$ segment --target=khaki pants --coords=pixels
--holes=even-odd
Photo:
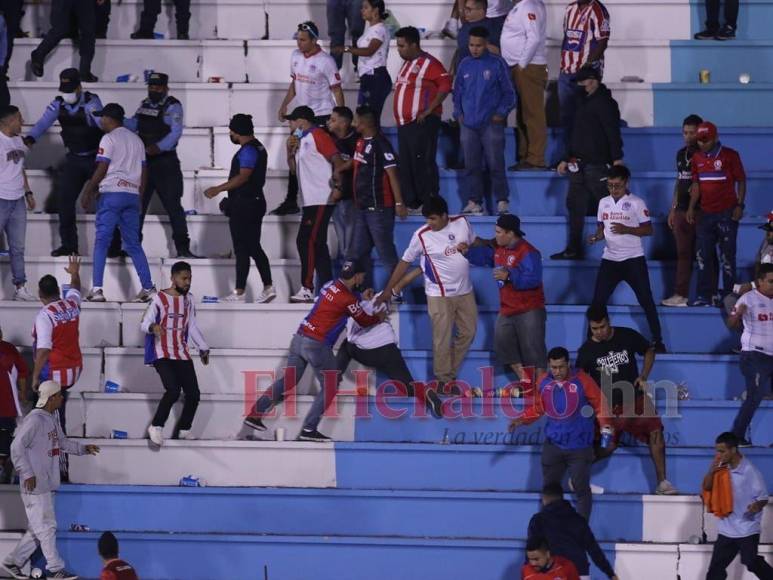
[[[518,97],[517,115],[518,153],[520,161],[529,163],[536,166],[545,166],[545,152],[547,141],[547,134],[544,95],[548,76],[546,65],[530,65],[523,69],[513,66],[512,71],[513,80]]]
[[[455,379],[463,361],[475,336],[477,321],[477,307],[473,292],[461,296],[445,297],[428,296],[428,311],[432,322],[433,336],[433,366],[436,379],[443,382],[449,382]],[[452,333],[456,325],[456,334]]]

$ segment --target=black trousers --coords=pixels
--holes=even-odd
[[[344,339],[337,355],[337,369],[342,374],[346,371],[352,359],[385,375],[391,380],[400,382],[405,385],[408,395],[414,396],[413,378],[398,347],[395,343],[372,349],[362,349]]]
[[[70,17],[74,13],[78,24],[79,36],[80,74],[91,73],[91,66],[95,50],[95,31],[96,21],[94,0],[53,0],[51,11],[51,28],[46,34],[40,44],[31,54],[32,61],[44,62],[46,57],[58,44],[64,38],[70,34]]]
[[[723,580],[727,578],[726,569],[740,551],[741,563],[753,574],[762,580],[773,580],[773,569],[758,552],[759,534],[738,538],[730,538],[719,534],[715,543],[708,571],[705,580]]]
[[[438,136],[441,122],[439,117],[435,115],[429,115],[423,123],[414,122],[398,127],[398,145],[400,162],[399,171],[401,189],[404,201],[409,208],[417,208],[422,205],[427,198],[439,195],[439,177],[436,159]]]
[[[607,175],[608,169],[606,165],[584,165],[578,172],[569,174],[570,183],[566,201],[566,205],[569,215],[569,240],[567,250],[580,254],[584,253],[583,234],[586,216],[595,216],[597,213],[599,200],[608,195],[607,184]]]
[[[63,164],[60,168],[57,178],[55,192],[59,217],[59,230],[62,247],[73,252],[78,250],[78,239],[76,217],[76,203],[84,185],[92,176],[95,165],[95,155],[81,156],[68,153]]]
[[[158,16],[161,12],[161,0],[144,0],[142,14],[141,12],[139,31],[152,34],[156,24]],[[190,0],[174,0],[177,36],[189,34],[190,8]]]
[[[6,106],[10,104],[10,95],[7,82],[6,76],[4,71],[0,71],[0,106]]]
[[[301,260],[301,281],[303,286],[313,291],[314,287],[314,274],[317,273],[317,283],[319,287],[332,279],[332,265],[327,243],[328,227],[335,205],[316,205],[303,207],[301,223],[296,240],[297,249]]]
[[[158,194],[164,208],[170,218],[173,240],[178,253],[189,249],[190,241],[184,211],[181,204],[181,200],[183,193],[183,177],[177,152],[171,152],[148,158],[147,163],[147,184],[142,199],[141,229],[151,200],[154,192]]]
[[[173,436],[176,437],[179,430],[190,430],[200,399],[200,393],[194,366],[191,360],[158,359],[153,364],[161,379],[165,391],[152,421],[153,426],[164,427],[173,406],[177,401],[182,390],[185,396],[182,413]]]
[[[13,53],[15,39],[20,30],[21,21],[23,14],[23,0],[3,0],[4,15],[7,29],[7,52],[5,62],[0,64],[4,68],[0,76],[4,76]]]
[[[645,313],[652,336],[652,341],[662,341],[661,327],[652,293],[646,260],[643,256],[618,262],[602,259],[600,268],[597,275],[593,304],[599,306],[606,305],[611,295],[620,282],[626,282],[634,292],[639,303]]]
[[[720,26],[719,16],[720,8],[720,0],[706,0],[706,13],[707,11],[706,27],[708,30],[715,31],[719,30]],[[724,12],[725,24],[730,26],[736,30],[739,10],[739,0],[724,0]]]
[[[107,36],[107,32],[110,18],[111,8],[111,0],[104,0],[104,3],[96,5],[96,14],[95,35],[97,39],[105,39]]]
[[[254,260],[255,264],[258,269],[264,287],[272,285],[272,278],[269,260],[260,243],[263,218],[266,212],[266,202],[264,198],[233,199],[229,197],[229,225],[236,261],[236,289],[245,289],[250,267],[250,259]]]

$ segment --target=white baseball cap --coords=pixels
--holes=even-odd
[[[55,395],[61,391],[61,387],[60,384],[52,380],[47,380],[40,384],[38,392],[38,400],[36,404],[36,408],[43,408],[51,397]]]

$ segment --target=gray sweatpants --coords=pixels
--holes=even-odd
[[[554,484],[562,484],[564,476],[568,469],[574,489],[577,505],[575,510],[589,521],[592,505],[592,497],[590,485],[590,472],[594,457],[593,446],[579,449],[565,450],[547,441],[543,444],[541,461],[543,476],[543,485]]]

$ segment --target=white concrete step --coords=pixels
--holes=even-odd
[[[120,345],[120,332],[121,312],[118,303],[93,304],[84,302],[80,326],[80,343],[82,348],[94,347],[115,346]],[[18,346],[32,346],[31,332],[34,324],[34,320],[42,305],[38,303],[0,301],[0,320],[2,324],[4,339]]]
[[[233,441],[167,441],[161,450],[152,448],[148,440],[90,439],[82,442],[100,445],[101,453],[97,456],[70,456],[70,476],[73,483],[137,485],[177,485],[181,477],[192,474],[204,479],[208,486],[310,487],[323,488],[336,487],[335,454],[333,443]]]

